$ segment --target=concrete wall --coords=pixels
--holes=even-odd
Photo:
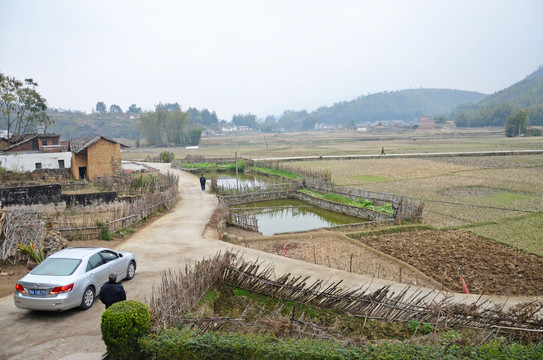
[[[60,152],[58,153],[10,153],[0,154],[0,165],[8,170],[19,172],[33,171],[36,170],[36,163],[41,163],[43,169],[59,169],[59,160],[63,160],[65,169],[71,167],[72,152]]]

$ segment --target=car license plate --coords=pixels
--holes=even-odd
[[[29,292],[30,295],[46,295],[46,290],[32,289],[30,289]]]

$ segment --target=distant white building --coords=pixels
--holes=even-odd
[[[365,127],[358,127],[357,126],[356,131],[361,132],[366,132],[367,130],[367,128]]]
[[[7,170],[19,172],[30,172],[39,169],[49,169],[70,168],[71,166],[72,152],[60,152],[48,153],[30,152],[26,153],[20,152],[15,152],[13,153],[4,153],[0,154],[0,166]]]
[[[247,126],[237,126],[233,125],[235,126],[223,126],[221,130],[224,132],[228,132],[243,131],[249,131],[252,129]]]

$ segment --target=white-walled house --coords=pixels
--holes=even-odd
[[[45,153],[39,152],[13,152],[0,153],[0,166],[8,170],[19,172],[33,171],[37,169],[49,169],[70,168],[71,164],[72,152],[66,152]]]

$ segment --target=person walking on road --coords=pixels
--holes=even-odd
[[[383,146],[381,150],[381,155],[385,155],[385,151]]]
[[[109,276],[109,281],[103,285],[100,291],[99,297],[102,303],[104,303],[106,309],[113,304],[121,301],[126,300],[126,293],[122,284],[116,282],[117,277],[115,273],[111,273]]]
[[[206,179],[203,174],[202,174],[200,178],[200,182],[202,191],[205,191]]]

